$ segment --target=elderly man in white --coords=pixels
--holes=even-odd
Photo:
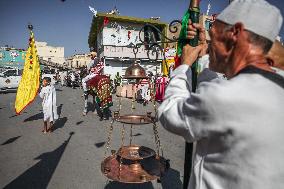
[[[209,46],[210,66],[211,70],[225,74],[228,80],[216,80],[201,83],[195,94],[191,93],[191,71],[190,67],[197,58],[199,54],[207,46],[202,43],[198,46],[193,48],[188,45],[184,47],[182,58],[183,64],[174,71],[166,91],[165,99],[158,111],[159,120],[165,129],[183,137],[187,142],[195,142],[196,146],[193,156],[193,165],[188,189],[284,189],[284,118],[283,114],[284,100],[284,78],[276,73],[270,66],[265,56],[271,47],[280,30],[283,20],[279,9],[264,0],[234,0],[225,10],[220,13],[210,31],[211,42]],[[194,35],[198,29],[200,33],[205,32],[199,24],[194,24],[190,28],[189,34]]]

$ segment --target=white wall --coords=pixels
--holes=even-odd
[[[133,63],[133,60],[124,61],[114,60],[107,60],[109,59],[105,60],[104,74],[106,74],[110,75],[112,79],[113,79],[118,71],[121,76],[122,76],[126,75],[125,74],[126,69]],[[150,71],[151,72],[154,74],[156,74],[156,64],[158,73],[161,73],[161,64],[159,63],[151,63],[148,61],[143,61],[139,63],[145,70],[147,75]]]
[[[128,63],[126,66],[122,61],[112,60],[105,60],[104,74],[107,74],[111,76],[111,79],[114,79],[115,76],[118,71],[121,76],[124,75],[125,71],[125,68],[126,70]]]
[[[139,39],[138,34],[139,36],[139,31],[142,27],[143,26],[142,24],[138,24],[128,23],[129,24],[118,22],[111,22],[108,26],[103,28],[102,35],[100,35],[98,36],[103,38],[101,41],[103,45],[110,45],[123,46],[127,45],[131,43],[136,44],[140,42]],[[144,34],[142,31],[141,36],[143,38],[144,38]]]
[[[54,63],[60,64],[61,66],[65,62],[64,53],[64,47],[58,47],[48,46],[46,42],[37,42],[37,41],[35,42],[38,54],[38,56],[42,58],[44,60],[49,61],[49,60]]]
[[[147,75],[149,72],[152,72],[155,76],[156,72],[156,66],[157,68],[157,73],[159,73],[160,75],[161,71],[161,62],[156,63],[158,62],[153,63],[148,61],[143,61],[139,64],[146,70]]]
[[[97,40],[99,55],[100,58],[103,57],[105,58],[104,74],[110,74],[112,79],[113,79],[118,71],[122,77],[125,73],[125,70],[130,66],[133,61],[135,57],[133,52],[133,48],[119,47],[120,46],[126,46],[131,43],[136,44],[141,42],[139,39],[139,32],[144,24],[135,24],[129,23],[111,22],[108,26],[104,28],[97,36]],[[141,60],[141,66],[145,69],[147,74],[150,71],[155,74],[156,72],[156,64],[149,62],[149,58],[154,60],[156,57],[156,53],[152,54],[152,51],[145,50],[145,46],[141,46],[138,50],[137,59]],[[158,51],[158,59],[163,60],[162,55],[160,51]],[[161,73],[161,67],[158,63],[158,73]],[[141,32],[141,37],[144,41],[144,32]],[[148,58],[148,53],[151,55]]]
[[[133,52],[133,48],[121,47],[104,46],[104,50],[102,55],[106,57],[127,58],[135,58],[135,56]],[[151,59],[155,59],[156,57],[156,53],[152,54],[152,51],[145,50],[145,48],[146,47],[142,46],[138,49],[138,52],[136,56],[136,58],[141,59],[148,59],[148,54],[146,53],[149,53],[149,58]],[[162,59],[162,55],[160,51],[158,51],[158,59]]]
[[[103,29],[98,35],[97,41],[99,52],[99,57],[115,57],[120,58],[118,57],[127,58],[134,58],[133,48],[121,47],[116,47],[119,46],[126,46],[130,44],[131,43],[136,44],[141,42],[139,39],[139,32],[143,25],[141,24],[134,24],[130,23],[128,24],[117,22],[111,22],[108,26],[108,27],[103,28]],[[146,49],[145,51],[145,46],[141,46],[137,55],[137,58],[148,58],[148,54],[147,56],[148,51]],[[141,32],[141,37],[143,41],[144,39],[144,32]],[[151,54],[150,59],[155,59],[155,54],[153,57]],[[158,57],[160,59],[162,59],[161,53]],[[103,44],[104,48],[102,50],[102,46]],[[152,54],[152,51],[149,53]]]

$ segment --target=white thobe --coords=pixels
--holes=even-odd
[[[188,189],[251,189],[255,188],[268,189],[284,189],[284,118],[283,114],[284,100],[284,89],[278,85],[258,74],[241,74],[229,80],[216,79],[209,82],[202,82],[197,90],[195,94],[191,93],[192,87],[191,80],[192,74],[190,68],[186,65],[182,65],[173,72],[171,80],[166,90],[165,99],[159,108],[158,113],[159,119],[164,128],[171,132],[181,136],[188,142],[196,142],[196,150],[193,156],[193,166]]]
[[[44,121],[48,121],[49,119],[49,122],[54,121],[57,119],[58,119],[57,109],[56,102],[56,91],[53,85],[49,85],[47,86],[42,88],[40,93],[40,97],[43,98],[42,104],[44,117]]]
[[[284,71],[278,68],[272,67],[271,67],[275,72],[283,77],[284,77]]]
[[[146,101],[150,101],[151,99],[151,97],[149,93],[149,84],[144,84],[141,88],[141,93],[142,99]]]
[[[74,73],[71,73],[70,76],[71,81],[74,82],[76,78],[75,77]]]
[[[60,78],[62,87],[63,86],[65,82],[65,76],[67,76],[66,72],[60,72]]]
[[[82,79],[82,83],[83,91],[87,91],[87,81],[91,80],[93,78],[99,74],[93,73],[91,71],[91,73]]]

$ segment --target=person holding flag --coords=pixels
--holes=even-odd
[[[266,57],[282,26],[283,18],[279,9],[264,0],[235,0],[220,13],[209,32],[211,39],[209,47],[209,68],[213,71],[225,74],[228,80],[217,79],[210,82],[201,83],[197,88],[196,93],[192,93],[192,66],[202,51],[207,49],[202,40],[195,48],[191,45],[185,45],[182,50],[181,65],[174,71],[166,91],[165,98],[158,111],[158,117],[164,128],[173,133],[181,136],[188,142],[195,142],[191,174],[189,183],[186,187],[190,189],[241,189],[245,188],[282,189],[284,185],[284,147],[283,126],[284,118],[281,112],[284,105],[284,77],[280,74],[283,70],[274,71]],[[192,38],[197,35],[204,35],[204,30],[200,24],[189,23],[187,38]],[[261,18],[261,23],[257,19]]]
[[[43,77],[42,88],[40,94],[39,94],[40,96],[43,100],[42,104],[44,117],[44,127],[42,131],[43,133],[52,132],[53,125],[54,121],[58,119],[57,109],[56,102],[56,92],[55,88],[51,83],[51,78],[49,77],[45,77],[44,79]],[[47,128],[47,123],[49,122],[50,124],[49,128]]]
[[[15,105],[15,111],[18,116],[28,105],[32,103],[37,95],[39,89],[40,83],[40,69],[39,60],[35,44],[34,34],[32,31],[33,27],[34,26],[30,25],[28,27],[30,30],[29,46],[27,51],[22,77],[18,87],[16,96]]]

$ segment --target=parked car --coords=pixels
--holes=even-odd
[[[17,68],[9,68],[4,71],[0,73],[0,92],[16,92],[20,81],[21,80],[22,70],[21,70]]]

